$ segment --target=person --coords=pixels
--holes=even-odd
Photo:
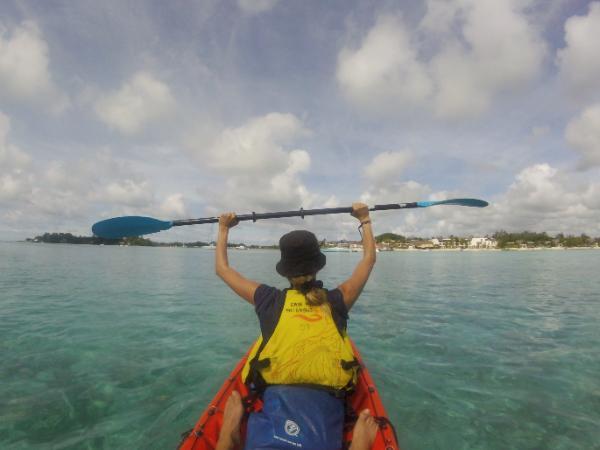
[[[215,262],[216,274],[239,296],[254,306],[259,320],[261,334],[249,354],[242,375],[243,381],[262,396],[263,409],[249,416],[245,444],[245,449],[270,448],[341,449],[344,420],[344,396],[357,380],[358,364],[346,332],[348,313],[359,297],[375,264],[376,252],[368,206],[363,203],[353,203],[351,215],[359,221],[362,232],[363,255],[349,278],[332,290],[324,289],[321,281],[317,280],[317,274],[325,265],[326,259],[314,234],[305,230],[296,230],[282,236],[279,243],[281,258],[276,267],[277,272],[288,279],[291,287],[281,290],[246,278],[229,265],[227,251],[229,232],[238,222],[234,213],[225,213],[220,216]],[[239,393],[233,392],[227,402],[217,450],[230,450],[240,445],[239,428],[243,410]],[[354,431],[352,450],[365,450],[371,447],[378,426],[367,409],[359,414]]]

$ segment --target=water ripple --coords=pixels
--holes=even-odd
[[[214,276],[212,253],[193,249],[116,248],[56,245],[0,244],[0,448],[95,449],[132,448],[173,448],[181,432],[191,426],[232,367],[259,332],[253,309],[229,292]],[[389,253],[380,257],[369,284],[351,314],[349,329],[371,370],[405,449],[593,449],[600,443],[600,285],[595,268],[600,267],[600,252],[466,253]],[[284,287],[285,283],[275,274],[276,251],[232,252],[232,263],[251,278]],[[347,278],[359,255],[330,254],[321,278],[332,287]]]

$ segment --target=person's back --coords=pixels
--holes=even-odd
[[[264,397],[263,411],[250,415],[245,448],[297,448],[325,450],[340,448],[344,415],[343,393],[356,381],[357,364],[346,333],[348,312],[362,291],[375,262],[375,246],[367,206],[362,204],[353,204],[353,214],[362,223],[364,255],[350,278],[333,290],[326,290],[317,278],[317,272],[324,267],[326,259],[314,234],[302,230],[294,231],[283,236],[280,241],[281,259],[276,267],[278,273],[289,280],[290,288],[281,290],[247,279],[227,265],[227,231],[238,223],[233,213],[221,215],[216,255],[216,272],[236,293],[254,306],[259,319],[261,335],[253,347],[243,372],[243,380]]]

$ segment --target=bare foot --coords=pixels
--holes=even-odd
[[[378,428],[378,424],[371,415],[369,410],[366,409],[361,412],[357,421],[354,427],[352,441],[350,448],[350,450],[370,450],[375,439]]]
[[[241,421],[244,411],[239,392],[233,390],[226,403],[223,416],[223,423],[220,432],[216,450],[232,450],[241,443],[240,428]]]

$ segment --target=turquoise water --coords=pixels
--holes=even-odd
[[[181,432],[191,427],[229,371],[257,335],[257,322],[251,306],[237,299],[214,275],[211,251],[196,249],[143,248],[7,243],[0,246],[0,449],[168,449],[176,447]],[[404,449],[600,449],[600,250],[555,252],[416,252],[380,253],[373,276],[351,315],[349,330],[377,382]],[[251,278],[285,287],[273,270],[278,254],[273,251],[232,251],[230,263]],[[328,253],[328,265],[320,277],[331,287],[348,276],[359,255]]]

